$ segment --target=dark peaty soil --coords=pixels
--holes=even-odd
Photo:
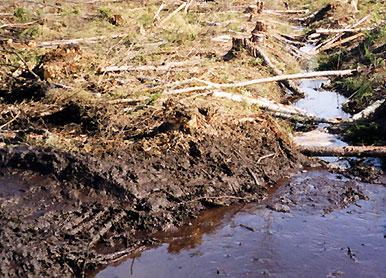
[[[235,117],[212,114],[206,107],[188,108],[168,102],[161,111],[150,113],[127,127],[125,147],[112,154],[71,154],[52,149],[29,148],[20,146],[0,150],[0,258],[0,276],[41,277],[53,276],[68,277],[80,277],[100,266],[111,262],[128,253],[138,246],[149,242],[150,235],[159,230],[179,225],[188,218],[194,217],[204,208],[234,203],[260,200],[267,196],[269,188],[295,168],[300,167],[301,158],[274,122],[263,114],[253,120],[241,120]]]

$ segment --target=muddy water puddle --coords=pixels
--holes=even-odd
[[[302,80],[299,85],[304,93],[304,97],[295,102],[294,106],[319,117],[327,119],[346,119],[351,117],[351,115],[343,111],[342,106],[347,100],[347,98],[335,91],[331,90],[327,90],[322,87],[329,82],[329,79],[318,79],[316,80]],[[337,135],[328,133],[327,129],[328,125],[324,124],[319,124],[317,129],[308,132],[296,133],[294,140],[298,145],[314,146],[346,146],[347,144]],[[309,56],[309,69],[312,70],[316,63],[315,54],[314,52],[315,46],[311,44],[307,44],[299,49],[301,51]],[[336,159],[328,158],[327,162],[336,162]]]
[[[347,99],[347,98],[334,91],[326,90],[322,88],[323,84],[329,80],[304,80],[300,83],[300,87],[305,93],[305,97],[296,102],[295,106],[320,117],[325,118],[348,118],[351,116],[342,110],[342,105]]]
[[[109,266],[96,275],[99,277],[215,277],[219,276],[232,277],[385,277],[386,265],[386,188],[382,185],[360,183],[326,171],[313,171],[295,176],[288,184],[283,185],[267,200],[260,204],[237,207],[215,209],[204,213],[199,218],[178,230],[157,235],[162,244],[139,254],[135,254],[115,265]]]

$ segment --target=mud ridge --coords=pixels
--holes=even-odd
[[[133,123],[133,128],[128,127],[126,135],[128,143],[114,154],[76,154],[50,148],[24,147],[4,148],[0,150],[0,183],[4,185],[0,195],[2,202],[0,209],[0,228],[3,262],[0,267],[0,273],[21,276],[47,276],[58,275],[62,277],[81,276],[92,271],[97,267],[115,260],[136,247],[152,241],[151,234],[161,229],[167,229],[181,224],[185,220],[195,216],[204,208],[240,202],[258,201],[265,198],[270,187],[300,165],[303,160],[275,122],[265,115],[258,115],[257,120],[242,121],[236,117],[226,117],[209,113],[206,107],[188,108],[168,102],[162,111],[150,114],[141,122]]]

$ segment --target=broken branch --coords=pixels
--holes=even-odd
[[[310,156],[331,156],[352,157],[386,157],[386,146],[357,146],[335,147],[326,147],[304,146],[297,146],[301,153]]]
[[[161,27],[163,25],[175,15],[183,9],[184,9],[187,4],[185,1],[183,4],[182,4],[175,10],[159,22],[158,26]]]
[[[37,43],[36,47],[42,48],[46,48],[53,47],[61,45],[77,44],[84,43],[92,44],[94,43],[98,43],[100,40],[109,39],[123,38],[127,36],[127,34],[114,34],[116,35],[106,36],[101,36],[85,38],[73,39],[61,40],[49,41]]]
[[[190,66],[198,64],[201,61],[195,60],[191,61],[187,60],[189,61],[175,62],[171,62],[167,64],[163,65],[156,66],[152,65],[134,66],[112,66],[99,68],[97,72],[100,73],[116,72],[127,71],[167,71],[176,68],[184,66]]]
[[[366,31],[370,31],[374,29],[375,28],[353,28],[335,29],[329,29],[322,28],[314,30],[316,33],[325,34],[350,33],[354,33]]]
[[[338,70],[336,71],[324,71],[303,73],[283,75],[257,79],[232,83],[223,84],[213,83],[211,85],[203,86],[192,87],[174,90],[167,93],[168,94],[174,94],[187,93],[196,91],[200,91],[218,89],[244,87],[259,84],[286,80],[307,79],[320,78],[334,76],[346,76],[351,75],[358,70]]]
[[[360,37],[364,36],[364,34],[363,33],[359,33],[341,40],[334,43],[323,45],[325,46],[320,47],[318,51],[324,51],[335,47],[346,43],[354,40]]]

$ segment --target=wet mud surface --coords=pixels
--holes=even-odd
[[[180,107],[170,106],[158,114],[154,113],[141,123],[133,123],[133,129],[126,132],[130,142],[122,151],[104,155],[75,154],[47,148],[21,147],[0,149],[0,255],[2,259],[0,266],[0,276],[36,277],[41,276],[80,277],[92,272],[99,267],[115,261],[138,247],[157,241],[151,235],[159,230],[172,228],[195,216],[203,209],[236,203],[263,200],[278,181],[300,166],[302,159],[278,127],[268,116],[263,121],[241,122],[236,118],[220,118],[209,120],[204,111],[198,109],[184,110]]]
[[[0,277],[128,277],[199,277],[225,275],[232,277],[247,276],[309,277],[308,273],[351,277],[358,273],[376,278],[385,268],[384,227],[384,186],[365,168],[351,168],[349,174],[355,174],[379,185],[364,184],[340,174],[332,174],[326,171],[305,173],[283,183],[294,172],[314,164],[299,154],[288,136],[288,130],[263,112],[252,109],[253,115],[246,117],[244,104],[227,110],[225,103],[214,100],[191,103],[184,97],[157,103],[158,91],[143,103],[134,100],[127,103],[110,102],[110,98],[97,99],[109,91],[86,78],[86,91],[96,95],[87,101],[80,94],[68,100],[60,89],[73,90],[64,83],[76,84],[75,75],[85,69],[87,57],[78,47],[60,46],[54,50],[46,52],[32,69],[15,78],[7,77],[0,91]],[[308,81],[300,85],[308,94],[296,105],[327,117],[347,117],[340,105],[345,99],[334,92],[322,90],[320,82]],[[325,133],[328,143],[339,143],[338,138]],[[197,215],[205,209],[211,209],[196,219]],[[140,253],[146,246],[158,246]],[[49,83],[55,75],[59,83]],[[192,221],[189,225],[179,228],[185,221]],[[244,207],[239,204],[258,203]]]
[[[314,170],[306,173],[300,173],[284,184],[268,199],[256,204],[209,210],[187,225],[177,230],[159,234],[157,238],[162,243],[155,247],[138,253],[134,253],[127,259],[101,270],[95,277],[275,277],[382,277],[386,271],[386,205],[386,189],[385,185],[363,183],[323,170]]]

